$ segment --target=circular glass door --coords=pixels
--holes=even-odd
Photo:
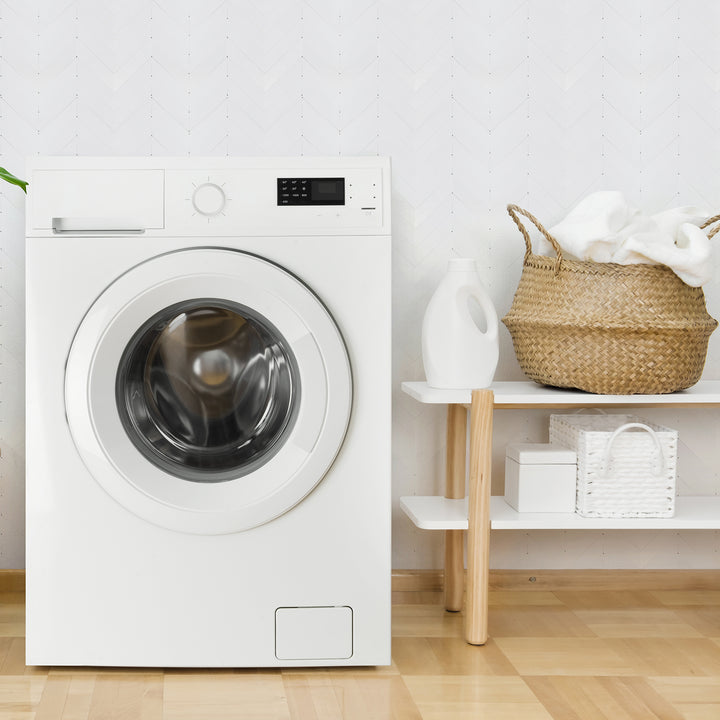
[[[263,259],[237,251],[218,249],[195,249],[161,255],[136,266],[113,282],[94,303],[81,323],[70,350],[66,369],[65,396],[68,421],[76,447],[94,478],[121,505],[143,519],[169,529],[202,534],[218,534],[246,530],[278,517],[302,500],[327,473],[341,447],[349,421],[352,397],[352,379],[347,351],[336,324],[319,298],[294,275]]]
[[[158,467],[183,479],[199,482],[222,482],[246,475],[269,460],[280,448],[294,425],[300,400],[299,373],[295,356],[286,339],[269,322],[248,308],[228,301],[203,299],[184,301],[164,309],[149,319],[133,336],[119,362],[116,384],[116,400],[121,420],[129,437],[139,452]]]

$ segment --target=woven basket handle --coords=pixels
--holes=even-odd
[[[556,252],[555,275],[559,272],[563,257],[562,251],[559,244],[555,238],[551,236],[537,218],[527,211],[514,204],[507,205],[507,211],[519,229],[524,239],[526,247],[526,252],[524,258],[526,263],[533,253],[531,239],[529,233],[522,223],[518,215],[522,215],[532,222],[548,241]]]
[[[661,445],[658,437],[654,430],[645,424],[636,422],[631,422],[620,426],[611,434],[606,446],[600,473],[600,477],[607,477],[611,462],[612,456],[612,446],[617,437],[622,433],[632,428],[637,428],[646,431],[651,437],[654,442],[658,457],[652,472],[657,476],[662,476],[665,472],[665,459]]]
[[[710,218],[703,223],[699,228],[704,229],[717,222],[720,220],[720,215],[717,215]],[[712,239],[720,230],[720,225],[717,225],[708,232],[708,238]]]

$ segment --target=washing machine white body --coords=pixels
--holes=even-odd
[[[381,665],[390,663],[390,167],[384,158],[278,159],[34,158],[28,170],[27,251],[27,664],[32,665],[243,667],[310,665]]]

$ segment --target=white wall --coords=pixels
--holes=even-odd
[[[386,154],[392,156],[394,175],[394,375],[396,389],[401,380],[423,378],[419,338],[423,310],[450,256],[474,256],[501,315],[508,309],[521,267],[523,242],[503,209],[508,202],[518,202],[551,224],[590,190],[620,189],[648,211],[694,202],[720,213],[720,5],[714,0],[438,0],[431,2],[388,0],[123,0],[5,0],[0,6],[0,164],[22,174],[26,154],[278,155]],[[23,567],[23,402],[23,195],[17,188],[1,187],[0,202],[0,567]],[[580,532],[494,532],[492,563],[497,567],[720,567],[718,532],[584,533]],[[443,410],[417,404],[396,390],[394,396],[394,495],[439,492],[443,484]],[[719,412],[711,410],[651,413],[681,431],[681,491],[718,494]],[[394,519],[394,567],[440,567],[441,538],[417,531],[398,512]],[[500,479],[502,449],[509,439],[544,439],[547,411],[497,413],[496,478]],[[521,378],[504,328],[498,379]],[[720,379],[720,333],[712,341],[705,376]],[[720,317],[720,273],[706,290],[711,313]]]

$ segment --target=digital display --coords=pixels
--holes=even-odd
[[[336,180],[311,180],[311,192],[313,197],[317,196],[320,198],[329,197],[336,198],[338,191],[338,184]]]
[[[345,178],[277,178],[277,205],[345,205]]]

